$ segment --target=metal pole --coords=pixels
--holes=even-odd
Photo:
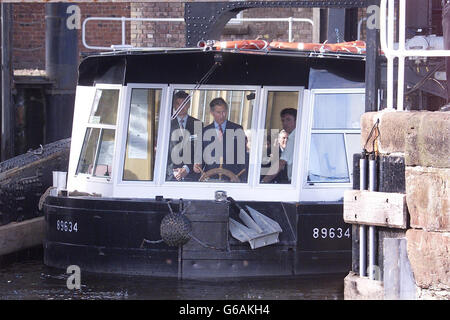
[[[126,32],[125,17],[122,17],[122,45],[126,45]]]
[[[369,163],[369,191],[377,191],[377,176],[376,163],[376,159],[374,155],[373,154],[370,156]]]
[[[73,118],[73,111],[78,74],[78,45],[77,30],[67,27],[67,7],[71,5],[70,3],[61,3],[49,3],[45,4],[45,16],[46,24],[45,45],[46,49],[45,58],[47,77],[55,83],[52,87],[46,91],[47,97],[46,116],[45,143],[48,143],[70,137],[71,133]]]
[[[398,65],[397,88],[397,111],[403,111],[404,99],[404,87],[405,81],[404,77],[405,69],[405,57],[401,55],[398,58]],[[399,7],[400,11],[399,16],[399,51],[405,50],[406,16],[405,18],[406,5],[405,0],[400,0]]]
[[[1,161],[14,157],[14,135],[15,119],[11,96],[12,86],[12,64],[11,57],[12,35],[12,3],[1,3],[1,27],[2,31],[1,38],[1,80],[2,84],[1,99]]]
[[[374,280],[375,273],[374,270],[376,254],[376,243],[375,239],[376,235],[376,230],[374,226],[369,226],[369,269],[368,273],[369,279]],[[376,160],[375,156],[371,155],[369,162],[369,191],[377,191],[377,179]]]
[[[292,17],[289,17],[288,24],[289,22],[289,42],[292,42],[293,41],[292,37],[292,33],[293,19]]]
[[[360,224],[359,229],[359,242],[360,240],[359,247],[359,273],[361,277],[365,276],[366,266],[367,265],[366,260],[366,226]],[[367,159],[364,151],[360,160],[360,190],[366,190],[367,182],[367,174],[366,176],[367,168]]]
[[[366,24],[366,60],[365,81],[366,85],[365,106],[365,112],[378,111],[378,103],[381,99],[378,99],[380,84],[380,72],[381,68],[379,55],[380,49],[379,30],[375,28],[368,28]]]

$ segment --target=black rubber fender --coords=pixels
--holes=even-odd
[[[71,138],[68,138],[47,144],[35,150],[31,150],[26,153],[12,158],[0,163],[0,226],[15,221],[21,221],[34,218],[44,214],[38,207],[40,198],[45,191],[53,185],[52,171],[67,171],[69,159]]]

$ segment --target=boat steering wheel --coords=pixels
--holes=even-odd
[[[220,166],[216,168],[211,169],[205,172],[203,170],[199,180],[201,182],[208,181],[213,177],[218,176],[217,180],[220,181],[225,181],[222,176],[226,176],[229,180],[229,182],[232,182],[237,183],[241,182],[239,176],[246,171],[245,170],[244,168],[240,173],[236,174],[229,170],[222,167],[221,163]]]

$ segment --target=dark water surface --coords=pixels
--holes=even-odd
[[[32,258],[0,265],[0,300],[104,300],[233,300],[342,300],[344,274],[323,276],[316,276],[289,278],[285,277],[212,281],[201,281],[106,275],[88,274],[81,272],[81,289],[68,290],[66,283],[69,275],[62,270],[47,267],[43,263],[41,258]]]

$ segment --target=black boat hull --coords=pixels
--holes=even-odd
[[[160,228],[162,219],[170,212],[167,199],[129,199],[82,197],[48,197],[44,206],[46,222],[46,238],[44,242],[44,263],[49,266],[64,269],[71,265],[78,265],[81,271],[100,273],[165,277],[175,277],[187,279],[209,279],[243,277],[286,276],[348,272],[351,267],[351,226],[344,223],[342,216],[342,203],[320,203],[240,202],[241,206],[248,205],[279,223],[283,231],[279,236],[279,243],[251,250],[249,243],[242,243],[232,237],[228,230],[229,217],[237,218],[237,212],[229,202],[203,201],[170,201],[170,207],[176,213],[182,205],[187,206],[185,214],[192,226],[192,238],[181,247],[171,247],[161,240]]]

